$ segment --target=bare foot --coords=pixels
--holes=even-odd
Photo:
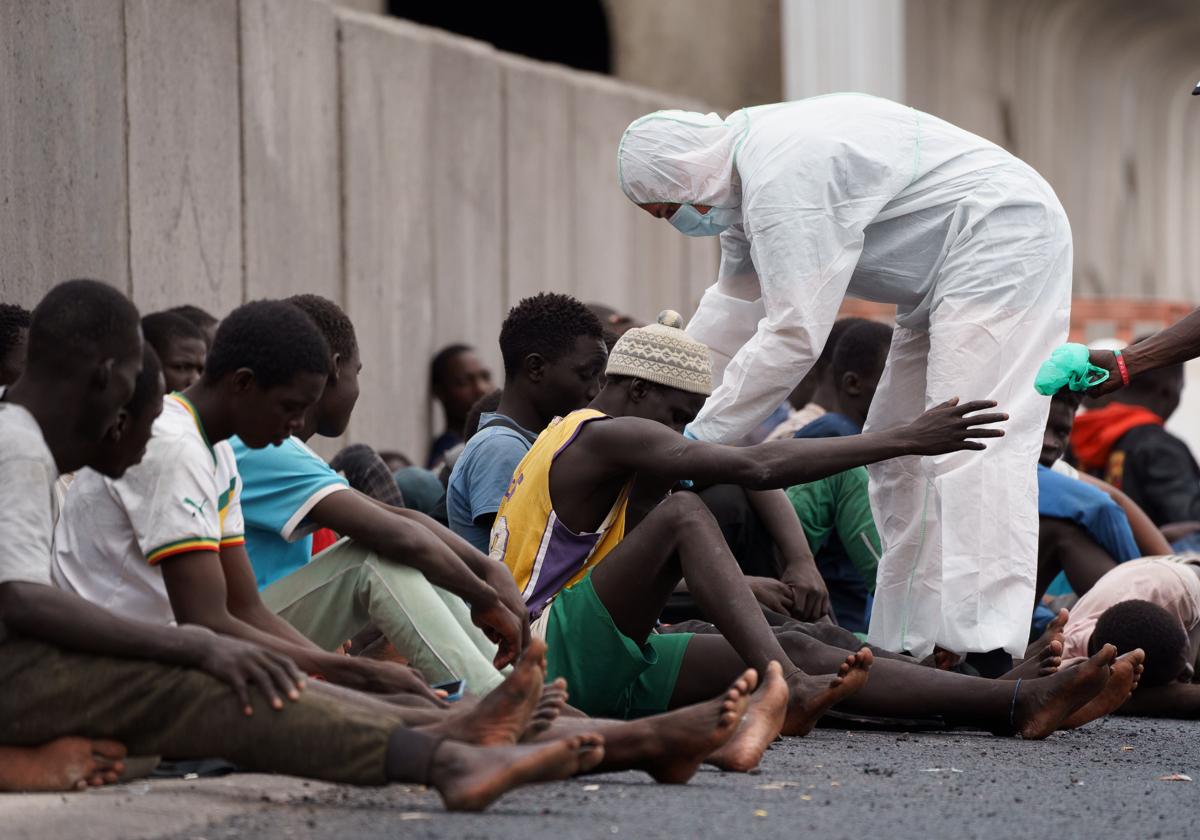
[[[866,684],[869,669],[873,661],[873,655],[868,648],[864,647],[854,654],[850,654],[840,666],[835,676],[814,676],[798,673],[787,679],[790,691],[789,703],[782,731],[782,735],[801,736],[808,734],[822,715],[832,706],[857,692]]]
[[[739,724],[749,707],[751,693],[757,683],[757,673],[751,669],[743,673],[725,693],[719,697],[647,719],[643,722],[650,728],[649,740],[655,745],[652,751],[658,755],[641,766],[659,783],[684,784],[693,776],[708,756],[726,745],[737,732]]]
[[[786,715],[789,696],[788,686],[782,675],[782,668],[779,663],[773,661],[767,666],[763,683],[751,697],[748,709],[737,731],[728,743],[708,756],[705,762],[723,770],[735,772],[748,772],[758,766],[767,748],[780,734]]]
[[[525,731],[538,706],[543,690],[546,644],[538,639],[534,639],[503,683],[478,701],[474,707],[454,712],[437,723],[420,729],[441,734],[456,741],[484,746],[514,745]]]
[[[506,792],[520,785],[536,782],[561,780],[592,769],[603,759],[603,738],[596,734],[584,734],[561,739],[547,744],[494,747],[481,747],[447,741],[442,742],[435,754],[429,784],[439,792],[447,809],[453,811],[480,811]]]
[[[1024,739],[1041,739],[1056,731],[1069,716],[1100,694],[1109,680],[1112,665],[1116,657],[1116,648],[1110,644],[1083,663],[1068,669],[1062,669],[1053,676],[1025,682],[1015,687],[1017,694],[1012,714],[1013,727]]]
[[[1111,676],[1104,688],[1099,694],[1069,715],[1060,726],[1061,730],[1076,728],[1113,712],[1125,702],[1136,688],[1144,668],[1145,653],[1140,649],[1136,649],[1117,658],[1111,668]]]
[[[1065,627],[1069,618],[1069,611],[1063,607],[1049,623],[1042,635],[1028,646],[1025,655],[1026,660],[1035,658],[1052,641],[1063,642]]]
[[[115,783],[124,769],[125,747],[118,742],[77,737],[63,737],[36,747],[0,747],[0,790],[19,791],[60,791],[83,790],[89,787]]]
[[[543,688],[542,694],[531,718],[521,736],[520,741],[527,741],[547,731],[550,727],[559,717],[568,699],[567,684],[565,678],[560,677],[550,683],[546,684]]]
[[[1034,656],[1028,657],[1010,671],[998,678],[1002,680],[1031,679],[1049,676],[1057,672],[1062,663],[1063,644],[1061,640],[1053,639]]]

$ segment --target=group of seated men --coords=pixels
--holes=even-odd
[[[74,789],[117,781],[144,755],[186,762],[219,757],[242,769],[367,785],[414,781],[436,789],[449,809],[481,809],[515,785],[634,768],[664,783],[684,783],[704,764],[739,773],[755,769],[776,737],[806,735],[827,713],[896,722],[918,719],[1037,739],[1132,706],[1149,690],[1162,689],[1140,713],[1195,713],[1190,681],[1200,614],[1198,566],[1179,556],[1137,560],[1098,574],[1061,545],[1047,546],[1046,576],[1060,569],[1081,597],[1073,612],[1054,615],[1014,670],[989,678],[944,651],[926,661],[862,645],[850,615],[864,622],[880,547],[865,494],[863,464],[979,447],[1005,418],[990,402],[947,402],[900,429],[859,433],[886,351],[886,326],[849,323],[785,418],[796,430],[733,448],[696,442],[682,434],[713,388],[708,350],[687,336],[673,312],[615,338],[591,309],[567,295],[544,293],[520,301],[500,328],[505,385],[469,411],[442,498],[414,505],[373,451],[344,453],[342,474],[307,446],[313,436],[341,437],[349,426],[363,366],[395,361],[361,358],[354,326],[337,304],[313,294],[247,303],[219,321],[190,306],[142,317],[121,293],[99,281],[73,280],[53,288],[32,311],[0,306],[0,513],[7,535],[0,562],[0,789]],[[1088,485],[1100,497],[1059,516],[1096,545],[1116,531],[1113,495]],[[839,599],[838,574],[862,597]]]

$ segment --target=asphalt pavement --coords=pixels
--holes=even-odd
[[[1182,773],[1200,780],[1200,723],[1121,718],[1112,718],[1038,743],[965,732],[907,734],[820,729],[805,739],[791,739],[773,746],[756,774],[736,775],[704,770],[687,786],[663,787],[636,773],[594,777],[523,789],[505,797],[482,815],[446,814],[431,791],[399,787],[367,790],[278,779],[276,792],[256,796],[254,787],[271,778],[258,776],[191,782],[191,800],[177,788],[164,796],[182,797],[172,809],[165,800],[154,806],[190,819],[187,829],[142,835],[183,840],[239,838],[411,838],[517,840],[588,838],[727,838],[758,837],[888,840],[943,838],[1171,838],[1196,836],[1194,815],[1200,792],[1196,783],[1162,778]],[[241,806],[205,814],[205,794],[221,784],[241,797]],[[154,783],[134,806],[146,809],[155,795]],[[92,801],[120,800],[119,792],[104,792]],[[93,832],[63,836],[118,836]],[[58,834],[38,832],[39,840]]]

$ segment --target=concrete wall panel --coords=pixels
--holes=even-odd
[[[34,3],[7,2],[0,7],[0,256],[0,300],[33,306],[54,283],[74,277],[94,277],[128,290],[128,225],[125,136],[124,42],[122,0],[44,0]]]
[[[572,75],[555,67],[503,56],[505,150],[504,233],[507,303],[510,307],[524,297],[542,291],[565,291],[571,288],[572,254],[572,222],[576,209],[573,174],[574,168]]]
[[[427,366],[433,344],[433,266],[429,153],[431,133],[433,46],[427,30],[348,12],[340,16],[341,94],[343,129],[346,284],[348,314],[355,323],[364,367],[361,378],[362,393],[350,430],[350,438],[399,449],[418,462],[424,457],[429,429]]]
[[[241,212],[238,65],[238,0],[126,0],[130,222],[130,269],[134,302],[146,312],[188,301],[221,316],[242,302]]]
[[[434,321],[437,346],[463,341],[477,346],[483,357],[496,368],[500,362],[497,342],[506,296],[503,288],[504,274],[501,254],[503,169],[504,165],[500,68],[492,47],[433,32],[432,145],[425,164],[432,170],[432,202],[423,208],[432,212],[434,253]]]
[[[313,0],[241,0],[241,60],[243,155],[243,189],[246,297],[253,298],[310,292],[341,299],[336,23],[332,6]]]
[[[634,293],[636,226],[654,221],[629,201],[620,189],[617,178],[616,153],[621,134],[630,122],[646,110],[635,92],[601,77],[579,76],[574,89],[574,189],[575,201],[572,292],[585,301],[602,303],[632,312],[637,302]]]

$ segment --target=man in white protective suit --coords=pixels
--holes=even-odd
[[[721,261],[717,282],[706,291],[687,332],[711,348],[717,387],[688,432],[699,440],[734,443],[780,405],[817,359],[845,295],[898,305],[897,327],[865,430],[893,427],[950,398],[996,400],[1012,417],[989,451],[897,459],[870,466],[871,503],[884,546],[869,637],[872,643],[924,657],[937,646],[959,653],[1025,653],[1034,598],[1038,527],[1036,467],[1050,402],[1032,387],[1038,366],[1068,334],[1073,244],[1067,216],[1052,189],[1031,167],[990,142],[913,108],[861,94],[837,94],[736,111],[723,121],[717,115],[665,110],[634,120],[622,138],[617,158],[621,187],[633,202],[689,235],[720,235]]]

